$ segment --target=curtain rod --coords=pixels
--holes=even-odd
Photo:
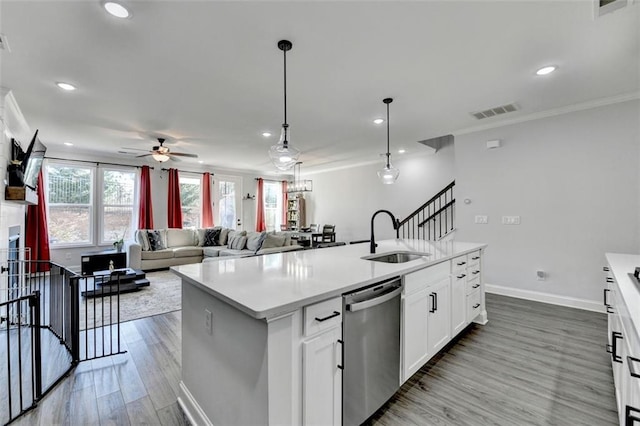
[[[176,169],[177,170],[180,172],[197,174],[201,174],[208,173],[212,176],[215,174],[212,172],[207,172],[197,171],[199,172],[194,171],[190,171],[186,170]],[[168,171],[171,169],[163,168],[162,167],[161,171]]]
[[[46,157],[45,155],[45,159],[52,160],[70,161],[75,162],[79,162],[100,165],[106,165],[121,166],[139,168],[143,167],[143,166],[124,164],[106,162],[102,162],[85,160],[69,159],[54,157]],[[149,166],[149,167],[152,171],[154,168],[153,166]]]
[[[260,179],[265,180],[263,181],[276,182],[280,182],[288,180],[286,179],[279,180],[271,179],[259,178],[255,178],[256,181]]]

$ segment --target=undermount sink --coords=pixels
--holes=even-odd
[[[361,258],[367,260],[380,262],[387,263],[403,263],[427,257],[431,254],[427,253],[424,253],[404,251],[397,252],[390,252],[378,254],[369,255]]]

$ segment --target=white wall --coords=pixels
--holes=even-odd
[[[384,165],[382,159],[376,164],[314,174],[303,177],[313,179],[313,192],[306,194],[307,204],[307,223],[328,224],[336,224],[336,240],[346,242],[370,238],[370,221],[374,212],[379,209],[387,209],[401,220],[420,206],[454,179],[454,151],[452,143],[444,147],[435,154],[426,155],[419,152],[427,148],[417,144],[414,153],[408,153],[403,156],[397,154],[392,156],[392,163],[401,171],[398,180],[394,185],[382,185],[377,176],[377,171]],[[376,239],[396,238],[388,215],[379,215],[376,219]]]
[[[636,100],[507,126],[455,137],[456,172],[456,198],[471,198],[472,204],[457,203],[457,240],[487,243],[484,276],[487,283],[513,289],[541,292],[559,296],[600,302],[604,285],[602,271],[605,252],[635,253],[640,249],[640,189],[639,178],[640,133],[639,129],[640,101]],[[502,215],[521,215],[521,226],[501,225]],[[487,151],[485,142],[493,139],[502,139],[503,147]],[[489,215],[488,225],[474,224],[474,215]],[[544,270],[548,275],[546,281],[536,281],[536,270]]]
[[[4,261],[8,244],[8,227],[21,226],[20,246],[24,249],[25,237],[25,219],[26,210],[25,205],[10,201],[4,200],[5,186],[5,179],[8,179],[6,171],[11,159],[11,138],[13,137],[21,143],[25,151],[33,136],[11,91],[0,88],[0,173],[2,177],[0,185],[0,261]]]

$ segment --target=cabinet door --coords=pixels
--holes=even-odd
[[[467,324],[466,315],[466,288],[467,278],[465,273],[459,273],[452,277],[451,296],[451,312],[452,336],[456,335],[465,328]]]
[[[402,302],[403,306],[403,345],[404,349],[403,356],[403,381],[407,380],[427,361],[428,351],[427,335],[428,329],[427,324],[428,302],[429,298],[426,289],[405,297]]]
[[[434,354],[442,348],[449,341],[451,336],[450,331],[451,318],[450,303],[450,279],[448,278],[427,288],[428,298],[428,328],[427,333],[428,339],[428,352],[430,356]]]
[[[321,333],[316,337],[303,342],[303,425],[341,425],[342,396],[341,392],[342,386],[342,346],[340,342],[342,337],[341,325]]]

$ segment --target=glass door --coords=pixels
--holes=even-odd
[[[214,175],[214,221],[215,225],[238,230],[243,229],[242,218],[242,177],[234,176]]]

